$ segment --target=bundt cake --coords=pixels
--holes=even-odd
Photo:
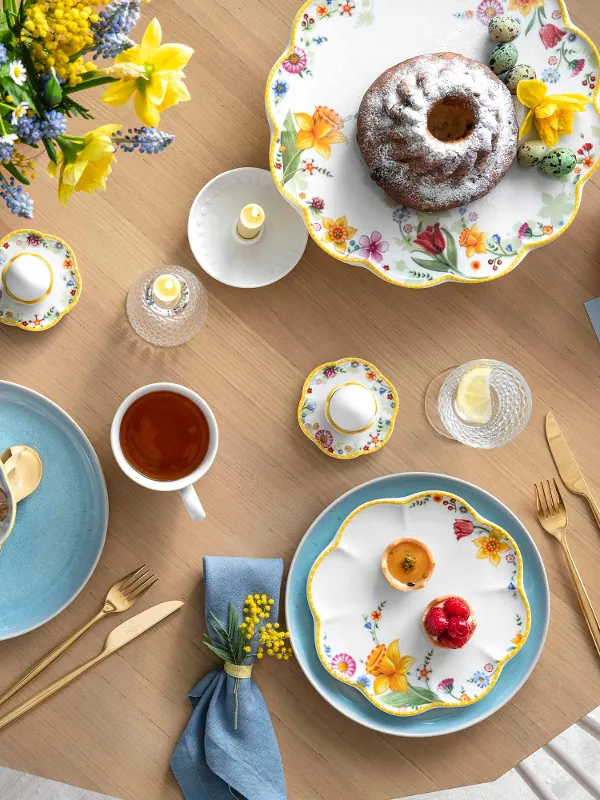
[[[440,211],[464,205],[487,194],[504,176],[516,155],[518,128],[514,105],[509,91],[499,78],[484,64],[454,53],[438,53],[415,57],[390,68],[377,78],[364,95],[358,114],[357,131],[358,144],[374,181],[399,204],[425,211]]]

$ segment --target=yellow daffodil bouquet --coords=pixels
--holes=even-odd
[[[234,729],[238,728],[238,689],[240,679],[250,678],[253,660],[271,656],[280,660],[289,660],[293,654],[289,641],[290,633],[281,629],[278,622],[270,622],[271,611],[275,601],[264,594],[255,594],[245,597],[243,609],[244,618],[241,623],[234,604],[230,603],[227,621],[219,620],[211,610],[207,615],[207,622],[210,630],[205,636],[205,645],[224,662],[224,671],[234,679]]]
[[[34,151],[44,148],[49,159],[48,173],[58,178],[58,195],[65,206],[73,192],[104,190],[117,150],[150,154],[161,153],[175,137],[158,129],[161,111],[190,99],[183,72],[194,50],[182,44],[162,43],[161,27],[157,19],[151,20],[138,45],[129,36],[140,16],[140,0],[102,0],[89,3],[82,0],[1,0],[0,23],[0,195],[12,213],[25,218],[33,217],[33,201],[23,188],[35,177]],[[123,131],[118,123],[105,124],[82,135],[70,135],[67,131],[69,119],[78,116],[87,120],[93,117],[81,102],[81,92],[105,84],[101,100],[109,106],[121,106],[132,100],[142,126]]]

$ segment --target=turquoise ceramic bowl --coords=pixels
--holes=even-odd
[[[35,492],[19,504],[14,527],[0,554],[0,640],[18,636],[42,625],[68,606],[87,583],[98,561],[104,544],[108,521],[108,501],[102,469],[92,445],[77,424],[59,407],[38,393],[13,383],[0,381],[0,453],[13,444],[29,445],[39,453],[43,463],[43,478]]]
[[[549,623],[550,603],[547,576],[539,553],[531,537],[519,519],[501,502],[480,488],[456,478],[430,473],[407,473],[382,477],[356,487],[332,503],[314,522],[300,543],[290,568],[286,594],[286,617],[296,658],[307,677],[319,694],[344,715],[362,725],[387,734],[411,737],[426,737],[452,733],[478,723],[498,710],[516,694],[530,675],[542,651]],[[414,717],[395,717],[380,711],[351,686],[345,686],[326,671],[319,661],[314,642],[314,621],[306,598],[306,589],[309,572],[316,559],[333,539],[342,523],[351,512],[364,503],[378,499],[405,496],[425,490],[441,490],[450,494],[455,493],[474,507],[483,516],[508,532],[517,543],[523,560],[525,590],[530,603],[532,622],[529,636],[521,651],[506,664],[492,692],[479,702],[465,708],[451,709],[435,709]]]

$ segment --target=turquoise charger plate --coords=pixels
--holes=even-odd
[[[476,724],[494,713],[513,697],[530,675],[542,651],[549,623],[550,601],[547,578],[541,557],[531,537],[519,519],[500,501],[480,488],[456,478],[432,473],[407,473],[387,476],[362,484],[336,500],[315,520],[300,543],[290,568],[286,593],[286,617],[296,658],[308,679],[325,700],[346,716],[362,725],[387,734],[411,737],[426,737],[452,733]],[[518,544],[523,560],[525,590],[530,603],[532,622],[529,636],[521,651],[505,665],[493,691],[478,703],[460,709],[435,709],[414,717],[401,718],[385,714],[374,706],[357,690],[341,683],[326,671],[319,661],[314,642],[314,621],[306,598],[306,589],[309,572],[315,560],[332,540],[346,517],[359,506],[372,500],[405,496],[425,490],[437,490],[459,495],[476,509],[479,514],[506,530]]]
[[[14,529],[0,552],[0,640],[12,638],[41,626],[69,605],[84,587],[98,562],[105,540],[108,521],[108,500],[102,469],[92,445],[77,424],[55,404],[36,392],[10,382],[0,381],[0,454],[9,446],[18,444],[31,446],[40,454],[43,465],[43,476],[38,489],[18,505]]]

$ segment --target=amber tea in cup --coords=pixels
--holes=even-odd
[[[137,398],[126,411],[120,424],[119,439],[123,454],[131,466],[143,475],[157,481],[175,481],[193,473],[205,459],[209,447],[210,433],[209,423],[200,407],[185,395],[169,391],[154,391]]]

